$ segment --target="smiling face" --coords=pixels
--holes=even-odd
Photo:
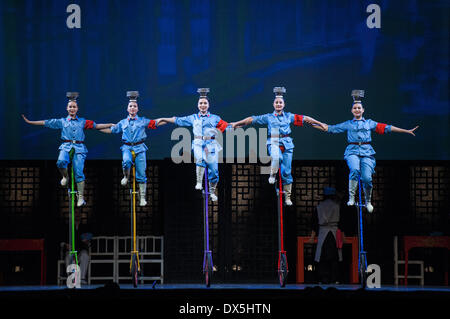
[[[130,101],[128,105],[127,111],[128,111],[130,117],[134,118],[137,114],[138,110],[139,111],[137,103],[134,101]]]
[[[198,101],[198,107],[199,111],[203,114],[206,114],[209,108],[209,101],[205,98],[200,98]]]
[[[353,104],[351,111],[353,115],[356,119],[358,119],[362,118],[364,111],[364,109],[361,103],[357,103]]]
[[[274,106],[275,111],[279,113],[282,112],[285,106],[284,99],[280,97],[276,97],[273,103],[273,108]]]
[[[78,107],[76,102],[74,101],[70,101],[67,106],[67,111],[69,115],[70,116],[74,118],[75,118],[78,111]]]

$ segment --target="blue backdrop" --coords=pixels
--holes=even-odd
[[[140,90],[140,115],[151,118],[188,115],[197,111],[197,87],[211,87],[211,112],[218,114],[226,121],[235,121],[250,115],[272,112],[273,86],[287,87],[286,111],[309,115],[329,124],[339,123],[351,118],[351,89],[366,89],[365,117],[405,128],[421,125],[416,137],[400,134],[373,137],[377,159],[449,159],[449,110],[448,87],[449,37],[449,1],[404,0],[364,1],[344,0],[292,1],[250,0],[246,1],[170,0],[146,1],[129,0],[43,1],[0,1],[0,159],[56,159],[60,136],[58,131],[26,124],[19,116],[22,112],[34,121],[67,116],[65,91],[79,91],[79,115],[100,123],[117,122],[126,116],[126,90]],[[294,128],[295,159],[341,159],[347,143],[345,134],[329,135],[310,128]],[[89,130],[87,134],[88,159],[121,159],[120,137]],[[174,142],[169,139],[174,126],[167,125],[155,131],[148,131],[149,160],[169,157]],[[66,7],[73,2],[81,7],[81,28],[68,29]],[[381,28],[368,28],[366,7],[375,2],[381,7]]]

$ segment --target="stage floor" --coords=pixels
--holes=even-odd
[[[102,293],[106,291],[141,292],[145,294],[150,293],[156,295],[161,294],[166,295],[171,294],[175,295],[180,294],[198,293],[205,294],[205,297],[222,294],[232,296],[237,294],[249,296],[270,295],[276,293],[278,297],[285,296],[303,294],[308,293],[312,291],[323,292],[331,291],[336,292],[349,293],[356,292],[370,294],[385,293],[402,294],[412,294],[416,293],[431,294],[440,294],[450,296],[450,286],[396,286],[382,285],[381,288],[367,288],[363,289],[358,285],[327,285],[305,284],[288,284],[284,287],[274,284],[211,284],[210,288],[202,284],[150,284],[140,285],[135,288],[130,284],[124,284],[106,283],[108,284],[90,285],[82,285],[81,288],[74,289],[70,289],[65,286],[50,285],[44,286],[0,286],[0,298],[10,294],[18,294],[23,293],[31,295],[49,292],[58,293],[66,293],[70,292],[75,293],[90,292],[89,295],[96,291]]]

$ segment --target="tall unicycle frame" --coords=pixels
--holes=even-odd
[[[131,151],[132,155],[132,166],[131,170],[132,178],[132,183],[130,189],[131,207],[130,205],[131,213],[131,244],[132,246],[130,262],[130,272],[132,279],[132,283],[135,288],[138,286],[138,282],[140,271],[139,255],[137,248],[136,217],[136,193],[137,195],[136,186],[136,180],[135,176],[136,172],[135,161],[136,155],[134,151]]]
[[[213,271],[213,265],[212,252],[209,245],[209,220],[208,201],[209,197],[208,182],[208,171],[206,167],[205,169],[204,188],[202,192],[203,197],[203,201],[204,233],[204,243],[203,266],[203,273],[205,277],[205,283],[206,287],[210,287]]]
[[[74,279],[75,283],[79,282],[78,274],[79,267],[77,253],[75,245],[75,199],[77,192],[75,189],[74,173],[73,164],[73,158],[75,153],[75,149],[73,147],[69,152],[70,161],[69,166],[70,164],[70,183],[68,189],[68,194],[70,211],[69,220],[69,237],[70,249],[69,253],[70,259],[69,265],[75,264],[76,266]]]
[[[365,205],[364,206],[362,202],[361,183],[361,179],[359,176],[358,180],[359,194],[359,200],[356,206],[357,210],[358,222],[358,243],[359,251],[358,268],[360,283],[362,288],[366,288],[367,268],[367,254],[364,249],[363,234],[363,220],[362,209]]]
[[[283,213],[283,192],[281,174],[281,170],[278,171],[278,189],[275,183],[275,187],[277,195],[278,227],[278,262],[277,269],[278,279],[281,287],[285,287],[287,281],[288,271],[288,266],[286,252],[284,249],[284,236]]]

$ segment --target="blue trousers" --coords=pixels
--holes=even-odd
[[[352,180],[358,180],[359,176],[361,176],[361,182],[363,183],[364,187],[368,187],[372,188],[372,175],[375,171],[376,161],[373,156],[367,156],[349,155],[345,157],[345,159],[350,170],[349,179]]]
[[[85,180],[85,176],[83,172],[84,170],[84,163],[86,158],[86,154],[84,153],[75,153],[73,159],[74,178],[76,183],[81,182]],[[69,152],[67,151],[61,150],[59,153],[58,159],[56,164],[58,168],[67,168],[69,163],[70,163],[70,159]]]
[[[193,148],[195,161],[197,166],[207,167],[208,175],[208,181],[214,184],[218,183],[219,179],[218,162],[218,154],[215,150],[211,151],[207,151],[207,148],[196,145],[194,145]]]
[[[292,163],[293,149],[286,149],[283,153],[277,143],[268,145],[268,152],[272,159],[272,165],[278,161],[279,166],[281,171],[281,177],[283,186],[284,185],[292,184],[293,180],[291,173],[292,169]]]
[[[139,183],[145,183],[147,182],[146,173],[146,153],[147,152],[143,151],[141,152],[136,154],[135,162],[136,170],[136,181]],[[123,158],[122,165],[123,169],[131,169],[132,163],[132,155],[131,150],[127,149],[122,151]]]

